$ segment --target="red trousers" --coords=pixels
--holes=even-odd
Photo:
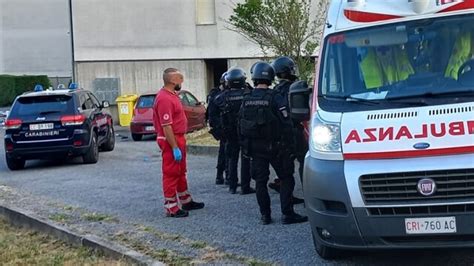
[[[186,165],[186,140],[184,135],[175,135],[177,144],[182,153],[182,160],[178,162],[174,160],[173,151],[171,147],[165,138],[159,136],[157,139],[158,144],[162,152],[162,184],[165,201],[165,210],[169,213],[175,213],[179,210],[178,201],[179,198],[179,203],[184,204],[191,202],[191,197],[188,191],[188,187],[186,175],[187,170]]]

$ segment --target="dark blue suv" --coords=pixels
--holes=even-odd
[[[105,101],[101,103],[91,92],[80,89],[65,89],[67,90],[44,91],[29,92],[17,97],[5,122],[5,141],[6,161],[9,169],[14,170],[24,169],[26,160],[37,159],[62,159],[70,157],[82,156],[84,164],[95,164],[99,158],[99,150],[106,151],[113,151],[115,144],[115,135],[111,116],[105,109],[109,107],[109,103]]]

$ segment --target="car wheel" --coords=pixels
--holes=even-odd
[[[133,134],[132,132],[132,139],[135,141],[141,141],[143,136],[144,135],[138,134]]]
[[[99,156],[99,149],[98,145],[97,134],[95,133],[93,133],[93,135],[90,146],[86,154],[84,155],[83,156],[83,162],[86,164],[94,164],[98,162]]]
[[[9,169],[13,171],[24,169],[26,161],[22,159],[18,159],[12,158],[7,155],[6,158],[6,162]]]
[[[108,135],[108,139],[106,143],[103,145],[102,150],[105,151],[113,151],[115,146],[115,132],[113,126],[110,126],[109,129]]]
[[[316,237],[315,238],[314,233],[312,233],[313,240],[314,246],[316,251],[320,257],[327,260],[336,259],[340,258],[344,256],[345,252],[344,250],[336,249],[325,245],[318,241]]]

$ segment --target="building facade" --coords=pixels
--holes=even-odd
[[[72,60],[69,5],[68,1],[64,0],[0,0],[0,74],[21,75],[45,75],[49,76],[53,84],[69,82],[72,76]]]
[[[230,67],[239,66],[249,71],[250,66],[262,56],[260,49],[254,44],[238,34],[228,29],[225,21],[232,15],[232,1],[223,0],[102,0],[75,0],[72,4],[74,32],[75,76],[80,85],[104,95],[104,99],[111,100],[118,94],[138,94],[158,90],[162,85],[162,71],[169,67],[175,67],[181,70],[185,76],[184,88],[190,91],[203,101],[209,89],[214,86],[222,73]]]

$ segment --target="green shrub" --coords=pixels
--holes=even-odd
[[[16,96],[20,95],[25,92],[34,90],[35,85],[40,84],[46,89],[52,86],[48,77],[43,75],[35,76],[18,76],[4,75],[0,75],[0,106],[6,106],[12,104]]]

